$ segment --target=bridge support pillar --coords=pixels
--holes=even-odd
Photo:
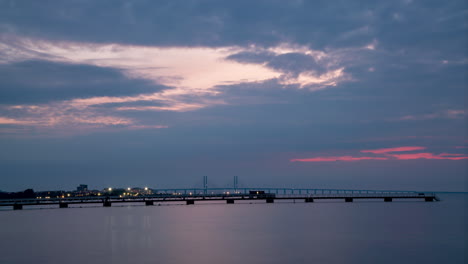
[[[390,197],[385,197],[384,200],[384,202],[392,202],[392,198]]]
[[[154,205],[154,201],[145,201],[145,205],[147,206],[151,206]]]
[[[314,202],[314,199],[312,198],[305,198],[305,202],[307,203]]]
[[[14,204],[13,207],[14,210],[22,210],[23,209],[23,205],[21,204]]]
[[[228,204],[234,204],[235,202],[235,200],[233,199],[227,199],[226,202]]]
[[[266,203],[274,203],[274,199],[272,198],[267,198],[266,201]]]
[[[353,198],[345,198],[345,202],[353,202]]]
[[[59,203],[59,208],[68,208],[68,203],[64,203],[63,202]]]
[[[425,197],[425,201],[428,202],[433,202],[434,200],[434,198],[432,197]]]
[[[194,205],[195,204],[195,200],[186,200],[186,205]]]
[[[112,203],[109,201],[104,201],[103,204],[104,207],[111,207]]]

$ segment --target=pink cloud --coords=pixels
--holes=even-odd
[[[7,125],[31,125],[34,123],[30,121],[19,120],[10,118],[0,117],[0,125],[6,124]]]
[[[386,154],[399,160],[404,160],[423,159],[427,159],[448,160],[457,160],[468,159],[468,156],[464,156],[464,154],[454,154],[444,153],[437,155],[438,154],[428,153],[414,153],[410,154]]]
[[[360,153],[368,153],[379,154],[381,155],[376,157],[362,156],[364,157],[356,156],[333,156],[319,157],[299,159],[292,159],[289,161],[296,162],[321,162],[344,161],[350,161],[373,160],[406,160],[425,159],[448,160],[459,160],[468,159],[468,156],[465,154],[453,153],[446,153],[436,154],[427,152],[421,153],[415,153],[395,154],[392,152],[400,152],[420,150],[426,149],[426,147],[414,146],[403,146],[405,147],[386,148],[371,150],[361,150]]]
[[[386,148],[371,150],[362,150],[359,152],[366,153],[383,154],[391,152],[399,152],[408,151],[421,150],[426,149],[426,147],[412,146],[403,146],[405,147]]]
[[[292,162],[322,162],[341,161],[351,161],[370,160],[386,160],[389,158],[383,157],[363,157],[343,156],[338,156],[336,157],[318,157],[314,158],[296,159],[291,159]]]

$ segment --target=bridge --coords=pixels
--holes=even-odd
[[[57,205],[61,208],[67,208],[71,205],[86,204],[101,204],[105,207],[109,207],[116,203],[143,203],[149,206],[157,203],[178,202],[182,202],[188,205],[206,201],[226,201],[227,204],[233,204],[237,201],[244,201],[263,200],[267,203],[272,203],[276,200],[299,200],[308,203],[320,200],[342,200],[345,202],[352,202],[355,200],[378,200],[386,202],[391,202],[394,200],[413,200],[431,202],[440,200],[434,193],[428,193],[412,191],[376,190],[356,190],[334,189],[308,189],[286,188],[209,188],[164,189],[154,189],[152,195],[125,196],[91,196],[75,197],[24,199],[6,199],[0,200],[0,207],[11,207],[15,210],[23,209],[23,206]]]

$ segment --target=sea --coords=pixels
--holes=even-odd
[[[318,201],[310,204],[299,201],[286,201],[267,204],[263,201],[228,204],[216,202],[201,202],[193,205],[163,203],[148,207],[140,204],[122,204],[109,207],[95,206],[66,208],[25,206],[23,210],[1,209],[0,214],[0,264],[30,263],[50,264],[99,263],[162,263],[166,264],[197,263],[235,264],[246,263],[331,263],[375,263],[382,264],[421,263],[425,264],[468,263],[468,193],[439,193],[440,202],[408,201],[355,201],[351,203],[340,201]]]

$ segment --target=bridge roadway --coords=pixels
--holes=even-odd
[[[355,200],[379,200],[387,202],[391,202],[395,199],[401,200],[406,199],[415,199],[430,202],[440,200],[434,193],[425,193],[409,191],[387,191],[353,190],[305,189],[306,194],[299,193],[292,191],[291,194],[285,194],[269,193],[261,194],[262,188],[248,189],[259,191],[260,194],[249,194],[248,191],[241,191],[237,190],[233,192],[225,191],[222,193],[214,193],[207,194],[213,189],[197,189],[203,191],[200,193],[195,189],[189,189],[196,191],[187,193],[175,192],[182,189],[170,189],[170,192],[159,192],[158,194],[141,196],[126,196],[122,197],[116,196],[97,196],[77,197],[38,199],[18,199],[0,200],[0,207],[11,206],[16,210],[23,209],[23,206],[54,205],[59,205],[60,208],[66,208],[70,205],[83,204],[101,204],[106,207],[110,207],[114,203],[145,203],[145,205],[154,205],[154,203],[173,202],[183,202],[189,205],[204,201],[225,201],[229,204],[233,204],[237,201],[248,200],[264,200],[268,203],[274,203],[275,200],[302,200],[307,203],[313,202],[316,200],[343,200],[346,202],[352,202]]]

